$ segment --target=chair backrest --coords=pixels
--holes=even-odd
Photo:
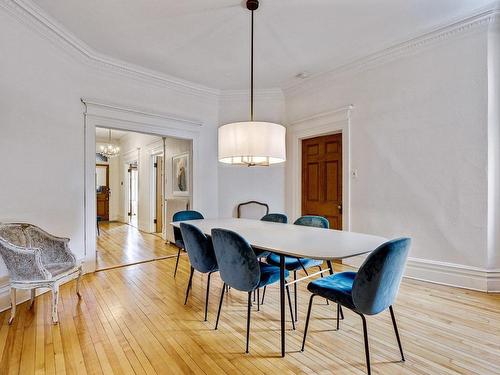
[[[204,219],[203,215],[197,211],[191,210],[185,210],[174,213],[172,220],[173,222],[180,221],[186,221],[191,220]],[[182,236],[181,232],[179,228],[174,227],[174,238],[176,242],[180,240],[181,242],[182,240]]]
[[[265,215],[259,220],[270,222],[282,223],[286,224],[288,221],[288,219],[286,215],[285,214],[275,213],[271,213],[266,215]]]
[[[260,202],[256,201],[249,201],[239,204],[237,207],[237,217],[240,218],[254,219],[259,220],[263,215],[267,215],[269,212],[269,206],[265,203]]]
[[[397,295],[402,278],[411,244],[411,239],[407,238],[401,238],[389,241],[381,245],[369,255],[360,268],[357,273],[353,285],[352,294],[355,307],[359,312],[369,315],[375,315],[392,305]]]
[[[297,219],[294,223],[296,225],[308,226],[313,227],[328,229],[329,229],[329,224],[328,220],[324,217],[320,216],[316,216],[306,215],[307,216],[302,216]]]
[[[217,268],[217,262],[211,239],[206,236],[203,232],[193,225],[185,223],[181,223],[180,228],[185,247],[192,267],[198,271],[204,273],[215,271]]]
[[[30,239],[25,230],[30,226],[30,224],[24,223],[0,223],[0,238],[6,242],[20,247],[28,248],[32,245]]]
[[[227,285],[238,290],[248,292],[254,290],[258,285],[260,281],[260,267],[256,255],[251,247],[245,239],[235,232],[223,229],[211,229],[212,240],[221,278]]]

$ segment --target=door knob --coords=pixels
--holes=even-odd
[[[342,204],[340,204],[342,203],[338,204],[337,208],[338,208],[340,214],[342,214]]]

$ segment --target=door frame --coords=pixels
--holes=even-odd
[[[302,201],[302,140],[330,134],[342,133],[342,202],[343,206],[342,221],[342,229],[348,231],[351,229],[351,204],[350,200],[351,190],[351,186],[350,182],[351,178],[350,137],[351,113],[354,107],[353,105],[349,105],[332,111],[322,113],[293,122],[288,126],[287,143],[289,155],[287,166],[287,213],[294,219],[301,216]]]
[[[162,139],[162,145],[158,147],[153,148],[150,153],[149,167],[150,169],[150,220],[150,233],[160,233],[156,231],[156,225],[153,221],[157,218],[156,199],[157,192],[156,183],[156,170],[154,166],[155,160],[158,156],[162,156],[164,161],[163,170],[164,180],[166,179],[164,150],[163,141]],[[165,192],[163,191],[163,199],[164,203],[163,206],[164,208],[162,214],[162,236],[164,235],[164,231],[165,223],[164,219],[165,217]],[[165,181],[162,182],[163,189],[165,188]]]
[[[202,188],[200,189],[199,151],[200,135],[202,123],[201,121],[143,109],[123,106],[95,99],[81,98],[84,108],[84,173],[84,215],[83,219],[84,225],[84,273],[93,272],[96,268],[96,208],[95,185],[95,161],[96,145],[95,133],[96,127],[100,127],[156,135],[162,137],[170,137],[191,140],[192,166],[192,191],[191,206],[195,208],[201,199]]]

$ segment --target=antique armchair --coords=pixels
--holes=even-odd
[[[13,322],[16,311],[16,289],[31,290],[30,309],[33,305],[37,288],[49,288],[52,292],[52,320],[54,324],[58,323],[58,315],[57,310],[59,289],[60,285],[76,277],[77,281],[76,289],[77,295],[81,298],[79,291],[79,284],[82,271],[82,267],[68,247],[69,239],[54,236],[31,224],[19,223],[0,223],[0,254],[5,263],[10,275],[11,305],[11,316],[9,320],[9,325]]]

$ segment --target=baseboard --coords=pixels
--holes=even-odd
[[[450,263],[409,257],[405,274],[406,278],[414,279],[439,284],[492,293],[500,292],[500,270],[489,270]],[[365,257],[354,257],[356,258],[346,259],[344,263],[358,268],[362,263]]]

